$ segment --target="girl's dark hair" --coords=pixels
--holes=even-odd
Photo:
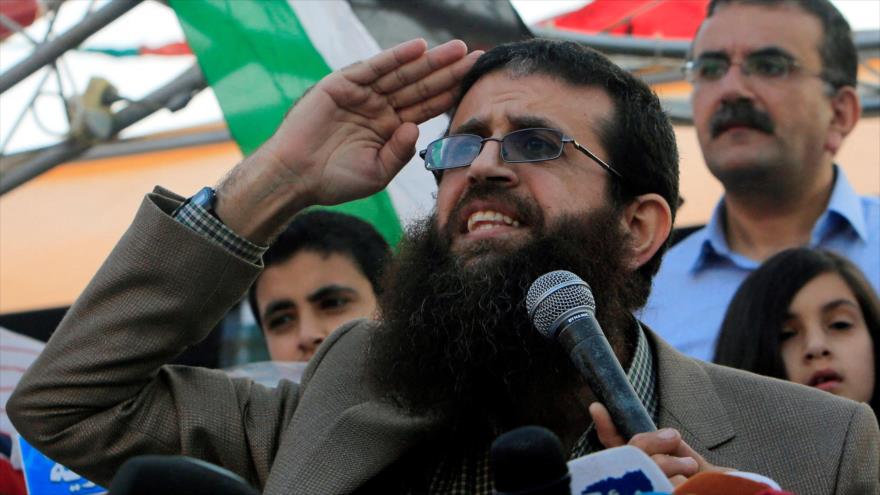
[[[877,373],[880,354],[880,300],[860,270],[849,260],[837,254],[825,250],[810,248],[797,248],[784,251],[770,258],[746,278],[735,294],[726,312],[717,342],[713,361],[718,364],[733,367],[776,378],[788,379],[781,353],[781,333],[791,302],[799,291],[810,281],[822,274],[835,273],[843,279],[855,296],[864,318],[872,341],[875,360],[875,387],[869,404],[876,412],[880,411],[880,380]]]

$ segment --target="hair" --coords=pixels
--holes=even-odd
[[[855,296],[872,340],[875,359],[875,385],[870,404],[874,411],[880,411],[880,380],[876,373],[880,364],[880,330],[880,300],[863,274],[851,261],[830,251],[811,248],[796,248],[784,251],[770,258],[746,278],[735,294],[724,317],[716,347],[713,361],[718,364],[729,366],[780,379],[789,379],[781,353],[781,333],[790,304],[800,290],[812,280],[820,275],[831,273],[839,275]]]
[[[310,251],[325,255],[338,254],[348,257],[368,280],[377,295],[381,293],[380,281],[384,265],[390,257],[391,253],[388,243],[371,224],[352,215],[326,210],[314,210],[297,214],[262,257],[265,268],[284,262],[303,251]],[[256,288],[259,276],[252,285],[247,296],[257,325],[262,326],[256,299]]]
[[[679,205],[679,183],[678,152],[673,128],[657,97],[647,85],[593,49],[571,42],[532,39],[497,46],[483,54],[463,79],[460,93],[463,97],[478,80],[491,73],[504,71],[513,77],[545,75],[572,85],[599,88],[609,95],[614,105],[614,113],[611,119],[603,124],[598,136],[603,147],[609,154],[609,164],[623,176],[622,180],[612,176],[609,193],[614,207],[621,208],[639,194],[654,193],[661,195],[669,205],[673,218]],[[650,289],[650,281],[659,268],[663,254],[668,246],[668,239],[666,244],[644,265],[637,272],[645,283],[644,296],[646,300]]]
[[[805,12],[814,16],[820,21],[823,31],[823,38],[818,49],[823,64],[822,77],[836,90],[845,86],[855,87],[857,83],[857,77],[858,57],[849,23],[833,4],[828,0],[712,0],[708,6],[707,19],[713,15],[720,7],[731,4],[743,4],[765,6],[790,5],[798,7]]]

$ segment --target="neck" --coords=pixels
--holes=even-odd
[[[782,250],[808,244],[815,223],[827,207],[832,191],[834,179],[833,169],[829,164],[818,179],[808,183],[792,183],[748,191],[728,191],[724,197],[725,207],[724,215],[726,239],[731,250],[756,261],[761,262]]]

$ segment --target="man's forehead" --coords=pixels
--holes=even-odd
[[[794,4],[785,2],[771,5],[744,3],[721,4],[714,14],[702,23],[694,39],[692,47],[692,56],[696,57],[708,52],[735,55],[747,55],[753,52],[770,48],[784,51],[801,59],[805,57],[820,57],[819,50],[823,34],[822,25],[818,18]]]
[[[520,114],[518,115],[505,115],[505,120],[511,130],[530,128],[551,128],[564,130],[559,122],[550,115]],[[486,116],[472,116],[467,120],[450,128],[450,134],[491,134],[493,125]]]
[[[499,131],[510,131],[525,128],[554,128],[569,133],[578,131],[580,127],[587,126],[595,132],[614,116],[614,104],[610,95],[603,88],[590,84],[578,85],[548,74],[541,73],[527,74],[512,74],[506,71],[498,71],[487,74],[475,82],[462,97],[451,118],[447,134],[482,134],[489,135]]]

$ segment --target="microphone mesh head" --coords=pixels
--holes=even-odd
[[[553,330],[557,327],[559,317],[576,307],[583,307],[585,311],[591,314],[595,312],[595,302],[589,285],[571,271],[558,270],[542,275],[532,283],[526,298],[526,305],[533,324],[540,333],[546,337],[551,338],[555,337]]]

